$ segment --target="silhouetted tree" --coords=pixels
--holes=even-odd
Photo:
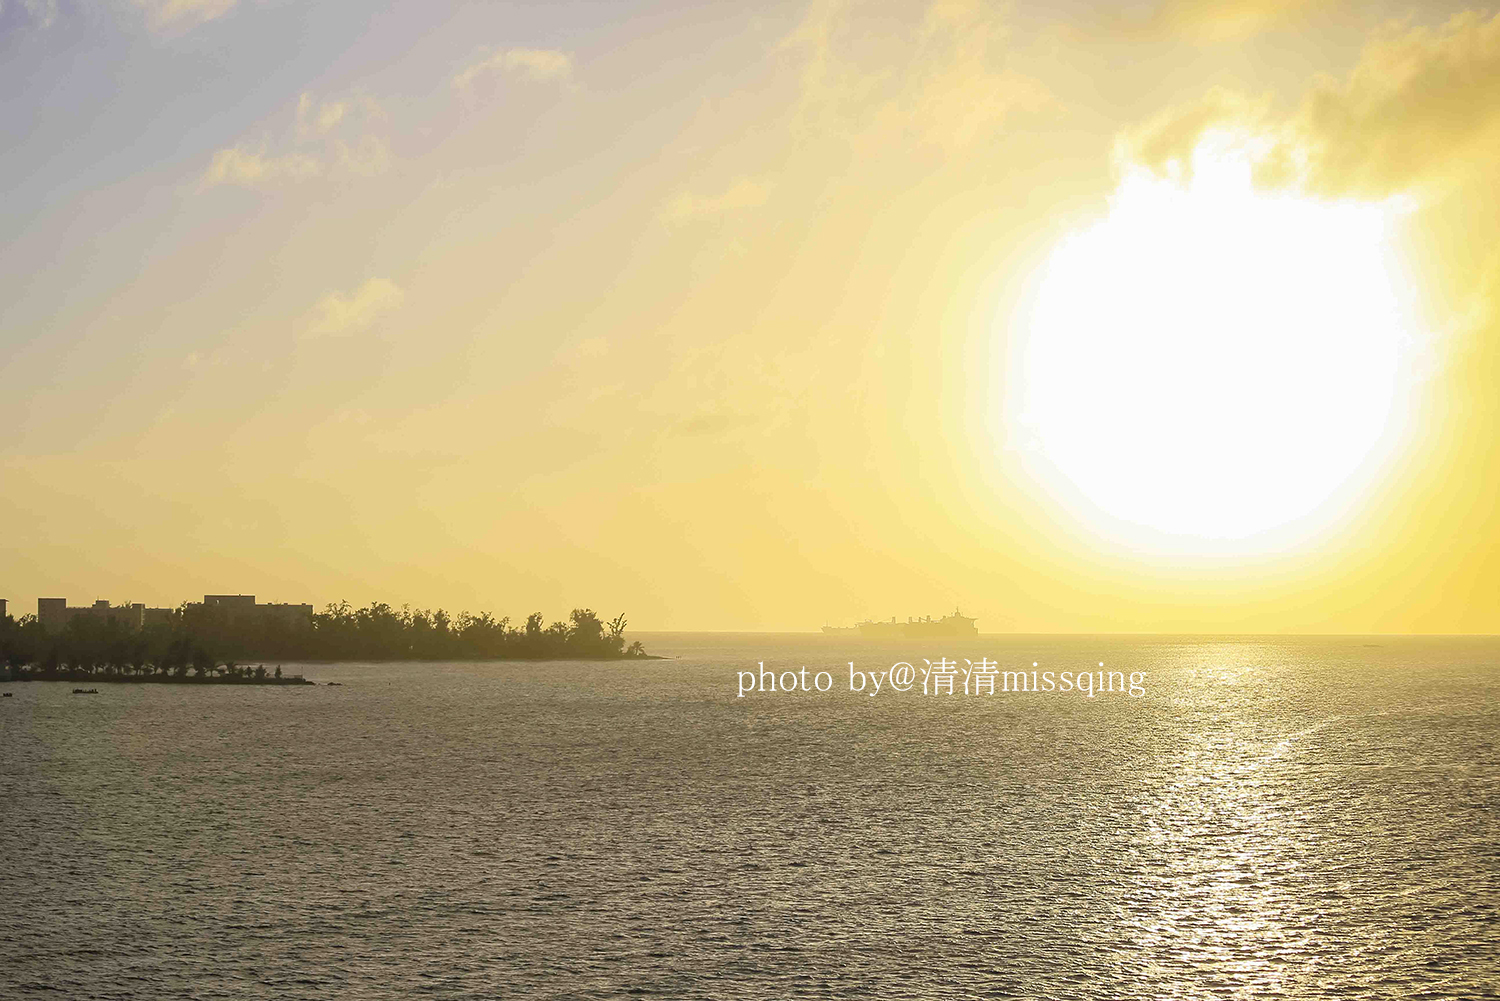
[[[189,678],[208,680],[218,674],[222,657],[224,680],[267,680],[263,665],[253,672],[239,665],[246,660],[294,659],[299,660],[595,659],[647,656],[638,641],[626,647],[624,614],[605,622],[589,608],[574,608],[566,620],[546,625],[541,613],[531,613],[520,628],[511,627],[509,618],[403,607],[398,611],[381,602],[359,609],[337,601],[303,623],[251,616],[233,617],[224,608],[185,606],[139,630],[88,616],[75,617],[64,631],[46,632],[33,616],[0,619],[0,676]]]

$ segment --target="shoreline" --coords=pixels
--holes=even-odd
[[[31,682],[83,682],[117,684],[232,685],[277,686],[317,686],[321,684],[297,674],[280,677],[175,676],[156,674],[93,673],[73,670],[40,672],[22,669],[10,669],[10,677],[0,677],[0,684]],[[363,659],[353,660],[300,660],[293,662],[300,666],[332,666],[344,664],[405,664],[420,665],[451,663],[538,663],[561,662],[603,663],[674,660],[657,654],[630,657],[586,658],[548,657],[534,658],[482,658],[454,660]]]
[[[277,678],[181,677],[105,674],[90,674],[82,672],[49,672],[43,675],[29,674],[0,680],[0,684],[34,682],[57,682],[121,684],[225,685],[244,686],[315,686],[319,684],[300,675]]]

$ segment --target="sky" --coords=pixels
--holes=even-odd
[[[961,609],[985,632],[1500,633],[1500,16],[1459,4],[1276,0],[1002,3],[966,1],[341,3],[312,0],[0,0],[0,593],[20,615],[41,595],[172,605],[209,593],[255,593],[262,601],[373,602],[561,618],[574,606],[627,615],[632,629],[792,630]]]

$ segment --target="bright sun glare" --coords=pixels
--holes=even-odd
[[[1185,540],[1246,540],[1314,516],[1337,517],[1387,453],[1400,422],[1407,316],[1405,282],[1389,245],[1392,207],[1358,202],[1333,203],[1255,189],[1246,158],[1200,151],[1188,185],[1138,170],[1124,179],[1104,220],[1061,243],[1046,265],[1012,370],[1021,377],[1012,395],[1027,447],[1105,518]]]

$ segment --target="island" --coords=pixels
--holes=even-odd
[[[277,662],[543,660],[653,660],[638,641],[626,645],[624,615],[605,621],[588,608],[574,609],[567,620],[545,625],[542,613],[533,613],[520,625],[512,625],[509,617],[394,607],[380,602],[357,609],[342,601],[302,616],[235,614],[232,607],[203,603],[184,606],[142,624],[118,617],[76,616],[62,628],[47,629],[37,616],[0,617],[0,681],[148,682],[201,684],[312,685],[304,676],[284,674]]]

